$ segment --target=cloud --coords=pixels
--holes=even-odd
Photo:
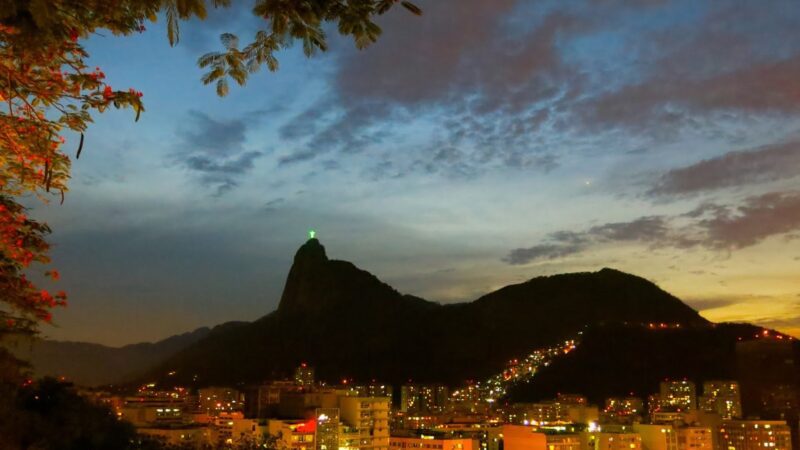
[[[337,64],[331,93],[282,125],[281,137],[292,142],[305,141],[295,152],[281,160],[285,164],[308,161],[326,152],[354,153],[389,145],[400,147],[391,161],[399,174],[440,172],[436,166],[450,164],[453,170],[445,167],[440,173],[452,175],[477,172],[478,168],[491,165],[548,171],[555,167],[555,157],[536,140],[535,132],[548,124],[550,117],[547,106],[541,103],[565,95],[563,86],[580,77],[578,72],[563,61],[558,47],[561,38],[583,28],[582,19],[567,12],[527,9],[525,3],[514,0],[464,0],[457,9],[440,2],[421,2],[425,13],[421,19],[394,12],[381,21],[384,32],[378,42],[364,51],[355,51],[348,45],[334,45]],[[418,123],[439,124],[435,132],[440,136],[425,143],[406,144],[409,133],[400,133],[396,141],[385,125],[391,122],[412,125]],[[438,158],[452,148],[460,152],[458,161]],[[519,22],[518,12],[526,17],[525,23]]]
[[[749,150],[729,152],[721,156],[705,160],[689,166],[671,170],[661,176],[657,183],[647,193],[652,196],[685,195],[711,190],[794,177],[800,175],[800,141],[790,141]]]
[[[586,4],[565,6],[564,2],[543,2],[535,7],[520,0],[463,0],[458,8],[433,0],[419,3],[425,11],[423,18],[411,17],[399,10],[380,19],[384,32],[377,43],[363,51],[353,50],[351,42],[332,39],[333,69],[330,92],[282,125],[280,135],[291,147],[281,164],[309,163],[327,152],[354,153],[394,149],[388,157],[393,171],[363,171],[397,178],[414,173],[461,177],[499,168],[547,172],[559,164],[561,154],[597,149],[586,141],[622,126],[674,138],[675,127],[688,127],[708,133],[733,133],[721,124],[743,113],[765,116],[800,113],[795,99],[800,91],[800,41],[789,18],[797,17],[790,2],[778,0],[775,7],[786,14],[771,13],[756,5],[714,5],[695,9],[664,0],[592,0]],[[435,159],[442,149],[459,151],[459,161]],[[420,126],[435,130],[421,142],[415,139]],[[650,25],[644,28],[630,25],[635,19]],[[608,40],[609,46],[593,47]],[[617,49],[616,38],[625,42]]]
[[[637,85],[627,86],[615,92],[589,100],[584,110],[582,119],[588,124],[602,126],[616,125],[631,126],[650,126],[658,122],[664,125],[686,125],[695,116],[721,112],[739,112],[748,114],[781,113],[796,113],[800,111],[800,103],[794,100],[800,93],[800,53],[784,60],[746,67],[727,73],[700,79],[652,79]]]
[[[729,297],[725,298],[716,298],[694,299],[687,299],[685,302],[697,310],[701,311],[720,308],[740,303],[743,299],[740,297]]]
[[[215,188],[216,195],[222,195],[238,186],[241,178],[254,169],[254,161],[264,154],[259,151],[246,151],[244,147],[248,126],[248,122],[241,118],[228,120],[214,119],[204,113],[197,111],[189,111],[187,121],[178,128],[178,135],[181,141],[180,149],[172,156],[180,165],[192,172],[197,173],[200,184]]]
[[[639,241],[647,243],[659,241],[665,239],[668,233],[667,221],[664,217],[656,216],[647,216],[628,222],[616,222],[593,227],[583,232],[560,231],[549,234],[547,239],[549,242],[526,248],[519,248],[511,250],[502,260],[513,265],[526,264],[538,260],[555,259],[580,253],[588,249],[593,245],[610,242],[630,242]]]
[[[599,241],[617,242],[628,241],[643,241],[650,242],[664,239],[669,234],[669,229],[666,218],[659,216],[642,217],[630,222],[609,223],[604,225],[593,227],[587,231],[587,235]]]
[[[775,1],[768,10],[758,3],[712,4],[694,19],[689,11],[683,11],[688,19],[665,28],[653,27],[645,38],[630,44],[628,51],[637,56],[638,64],[627,69],[635,76],[623,83],[612,82],[601,92],[596,92],[576,102],[571,113],[577,127],[592,130],[620,127],[632,130],[674,134],[674,129],[682,127],[713,127],[722,114],[726,119],[788,114],[793,115],[800,112],[800,107],[796,99],[800,91],[800,40],[795,27],[799,11],[791,1]]]
[[[240,150],[245,141],[246,125],[245,121],[241,119],[225,120],[217,120],[200,111],[193,110],[188,113],[187,125],[179,129],[179,137],[183,140],[188,152],[195,152],[200,151],[212,154],[218,154],[229,155]]]
[[[186,160],[186,167],[202,174],[200,178],[203,184],[216,186],[217,191],[217,195],[221,195],[238,186],[237,179],[253,169],[255,160],[264,154],[260,152],[253,151],[243,153],[237,156],[225,159],[216,159],[206,156],[199,155],[191,156]]]
[[[735,207],[712,204],[703,206],[697,209],[701,218],[697,224],[705,233],[704,246],[714,249],[738,249],[754,245],[771,236],[788,233],[794,230],[800,229],[800,191],[792,192],[774,192],[746,199],[743,204]]]
[[[651,248],[661,248],[665,247],[683,249],[698,247],[713,251],[730,251],[752,246],[772,236],[785,235],[788,240],[797,237],[788,233],[800,229],[800,191],[776,192],[747,198],[737,205],[704,204],[684,214],[673,216],[645,216],[626,222],[617,222],[596,226],[584,231],[560,231],[549,234],[543,243],[531,247],[513,249],[502,260],[510,264],[526,264],[537,260],[554,259],[574,255],[601,245],[613,243],[636,242]]]
[[[585,249],[583,245],[555,244],[542,244],[531,247],[525,248],[519,248],[511,250],[507,256],[502,260],[512,265],[519,265],[526,264],[534,260],[555,259],[579,253]]]

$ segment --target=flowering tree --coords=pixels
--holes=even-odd
[[[231,0],[0,0],[0,341],[9,334],[34,333],[39,322],[50,322],[52,308],[66,305],[66,294],[39,290],[24,274],[33,263],[49,264],[47,240],[48,227],[28,217],[19,200],[23,197],[35,197],[46,203],[54,198],[63,203],[68,186],[71,160],[67,150],[80,157],[84,136],[95,112],[101,113],[110,108],[131,108],[137,120],[144,109],[141,93],[132,88],[114,89],[100,68],[86,66],[88,55],[80,41],[101,30],[120,35],[145,32],[145,22],[154,22],[160,17],[166,18],[168,39],[172,45],[179,41],[179,22],[194,17],[205,19],[208,7],[229,7]],[[410,2],[398,0],[253,0],[253,14],[264,19],[264,29],[257,31],[253,41],[240,49],[236,35],[222,34],[224,51],[205,55],[198,60],[199,67],[209,69],[202,80],[205,84],[215,83],[217,94],[224,95],[229,91],[228,79],[244,86],[249,75],[264,66],[273,71],[279,68],[275,53],[297,41],[301,41],[306,56],[328,49],[323,25],[335,22],[340,33],[352,37],[356,46],[362,48],[375,41],[382,32],[373,20],[398,4],[417,15],[421,11]],[[80,140],[75,147],[64,148],[66,131],[78,132]],[[58,279],[58,272],[44,272],[53,279]]]

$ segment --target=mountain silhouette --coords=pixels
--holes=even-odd
[[[193,331],[173,336],[154,343],[140,343],[114,347],[91,343],[42,339],[26,339],[15,342],[10,348],[13,354],[30,364],[35,377],[51,376],[63,377],[82,386],[93,386],[117,383],[132,380],[141,375],[180,350],[196,342],[211,332],[208,327],[202,327]]]
[[[679,323],[686,329],[710,327],[710,323],[681,301],[645,279],[611,269],[590,273],[575,273],[536,278],[500,289],[471,302],[443,305],[400,293],[371,274],[348,262],[329,259],[322,243],[312,238],[300,247],[296,254],[277,310],[253,322],[212,333],[176,353],[151,372],[149,379],[196,385],[224,384],[235,385],[288,376],[299,363],[306,362],[315,367],[318,378],[334,382],[346,377],[361,381],[376,380],[397,384],[409,381],[455,383],[486,377],[500,370],[509,359],[528,354],[533,349],[576,336],[578,332],[599,324],[645,324],[651,322]]]

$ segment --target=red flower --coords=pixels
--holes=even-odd
[[[114,93],[111,87],[107,85],[108,86],[105,86],[103,93],[104,98],[107,100],[113,97],[114,95]]]

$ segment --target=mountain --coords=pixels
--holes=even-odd
[[[443,305],[400,293],[371,274],[346,261],[330,260],[319,240],[310,239],[297,251],[277,310],[251,323],[209,335],[180,351],[152,371],[148,379],[168,379],[172,382],[204,385],[245,383],[289,375],[300,362],[307,362],[316,368],[318,378],[334,381],[343,377],[399,383],[409,380],[459,383],[466,379],[480,379],[496,372],[510,359],[566,338],[596,324],[665,322],[682,324],[686,329],[708,328],[712,325],[688,306],[647,280],[611,269],[590,273],[577,273],[535,278],[488,294],[472,302]]]
[[[211,330],[206,327],[178,335],[153,343],[138,343],[115,348],[98,344],[37,339],[17,343],[11,349],[16,356],[30,363],[36,377],[49,376],[64,377],[80,385],[92,386],[129,381],[142,374],[178,351],[198,341],[209,334]]]
[[[555,398],[557,393],[572,392],[584,395],[592,402],[601,406],[607,397],[635,395],[644,398],[659,390],[659,382],[665,379],[689,379],[701,387],[703,381],[726,379],[741,379],[737,369],[736,342],[752,339],[754,335],[762,332],[763,328],[748,324],[721,323],[703,327],[654,329],[621,324],[593,325],[584,331],[580,343],[575,350],[554,360],[549,366],[543,368],[533,377],[512,387],[506,396],[509,402],[530,402]],[[782,335],[773,331],[772,336]]]

